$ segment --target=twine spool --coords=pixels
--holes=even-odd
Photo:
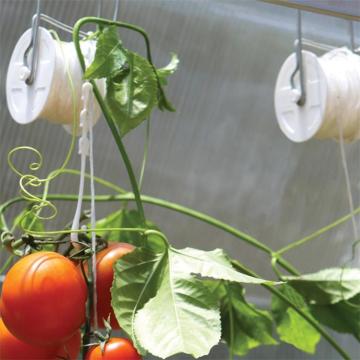
[[[23,65],[23,55],[31,37],[31,29],[27,30],[20,38],[15,47],[9,64],[6,85],[6,91],[8,107],[11,115],[15,121],[21,124],[30,123],[40,118],[45,119],[52,123],[63,124],[67,130],[71,132],[74,115],[74,99],[76,106],[75,114],[78,125],[80,116],[82,79],[82,70],[78,60],[74,44],[70,42],[59,42],[52,37],[48,30],[40,27],[38,38],[39,54],[34,83],[28,86],[25,82],[27,70]],[[87,65],[92,62],[96,48],[94,41],[85,41],[80,44]],[[94,123],[99,119],[101,112],[97,103],[94,109]],[[97,83],[103,96],[105,92],[105,82],[102,78]],[[69,80],[69,75],[73,83],[73,91]]]
[[[306,102],[302,107],[297,105],[296,90],[292,89],[290,83],[290,77],[296,65],[296,59],[295,54],[290,55],[283,65],[279,73],[275,89],[275,109],[278,123],[281,129],[287,137],[293,141],[298,142],[309,140],[310,138],[339,140],[340,131],[345,142],[349,142],[360,139],[360,57],[346,48],[339,48],[331,51],[319,58],[313,53],[306,51],[302,51],[305,76]]]

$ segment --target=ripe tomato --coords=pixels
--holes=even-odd
[[[105,345],[104,353],[101,350],[100,345],[90,348],[86,356],[86,360],[140,360],[142,359],[134,347],[131,341],[127,339],[123,338],[111,338]]]
[[[110,290],[112,285],[114,274],[113,266],[116,261],[126,254],[130,252],[134,249],[133,245],[126,243],[111,243],[108,247],[97,254],[96,266],[97,276],[96,284],[97,290],[97,313],[98,323],[100,327],[104,327],[103,319],[107,319],[110,313],[111,314],[110,323],[113,329],[119,329],[119,325],[116,319],[111,306],[111,294]]]
[[[9,360],[43,360],[54,359],[57,347],[42,347],[28,344],[18,339],[13,335],[9,331],[5,326],[2,319],[0,317],[0,359]]]
[[[55,358],[58,359],[75,360],[77,359],[80,352],[81,344],[81,332],[77,331],[68,341],[63,344],[59,346],[58,346]]]
[[[17,338],[31,344],[42,345],[50,345],[63,343],[76,332],[85,320],[85,307],[87,296],[87,287],[82,275],[74,264],[63,256],[54,252],[37,252],[24,257],[17,262],[10,270],[4,280],[2,292],[1,315],[6,326]]]

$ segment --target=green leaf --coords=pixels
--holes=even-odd
[[[207,355],[212,347],[219,342],[221,333],[220,315],[216,299],[198,279],[188,275],[172,272],[172,253],[169,252],[168,264],[157,293],[137,314],[135,320],[135,326],[136,336],[143,346],[154,355],[163,358],[179,353],[189,354],[198,357]]]
[[[281,340],[292,345],[301,350],[310,353],[314,353],[316,349],[316,346],[321,337],[317,330],[292,308],[286,303],[274,294],[272,297],[272,311],[277,327],[277,331]],[[310,310],[302,296],[298,292],[288,285],[282,285],[278,290],[289,300],[308,315],[311,316]]]
[[[270,281],[249,276],[237,271],[233,268],[229,259],[222,249],[216,249],[212,251],[206,251],[190,248],[187,248],[179,250],[174,249],[173,262],[173,271],[181,272],[191,274],[198,274],[204,277],[209,277],[215,279],[232,281],[233,282],[256,284],[271,283]]]
[[[360,342],[360,295],[358,295],[353,298],[346,301],[341,301],[335,304],[323,305],[311,305],[310,307],[312,315],[321,323],[329,327],[338,332],[345,333],[353,334],[356,339]]]
[[[315,304],[333,304],[343,300],[349,299],[360,293],[360,269],[352,268],[332,268],[323,270],[316,273],[303,275],[297,277],[293,276],[289,276],[284,278],[293,287],[305,297],[308,302]]]
[[[226,255],[220,249],[209,252],[193,249],[177,250],[171,247],[162,240],[162,246],[153,248],[162,253],[157,253],[145,248],[138,248],[133,252],[120,259],[115,266],[115,278],[112,289],[112,304],[116,316],[121,326],[132,338],[136,347],[143,352],[147,350],[156,356],[165,357],[178,353],[190,354],[196,357],[206,355],[218,341],[221,335],[220,319],[219,315],[220,311],[217,297],[213,296],[205,280],[197,278],[194,274],[207,278],[224,279],[236,282],[253,283],[258,284],[266,281],[245,275],[233,269]],[[262,341],[272,342],[268,337],[266,341],[262,336]],[[254,342],[247,346],[257,346]],[[263,313],[257,316],[265,317]],[[191,333],[196,331],[196,337]],[[253,307],[252,312],[257,312]]]
[[[110,214],[106,217],[96,222],[96,228],[99,230],[107,228],[143,228],[141,218],[137,210],[132,210],[122,209]],[[132,244],[136,246],[144,245],[144,236],[137,232],[124,231],[118,230],[111,230],[107,231],[97,231],[98,235],[109,241],[124,242]],[[147,228],[155,230],[159,230],[157,226],[152,222],[147,220],[146,222]]]
[[[157,97],[158,89],[158,85],[154,69],[148,61],[139,55],[133,52],[128,52],[128,59],[129,71],[107,80],[107,91],[105,100],[113,116],[121,136],[123,136],[143,122],[147,118],[158,101]]]
[[[166,66],[162,68],[156,70],[160,83],[163,86],[167,85],[167,78],[171,75],[177,70],[179,62],[179,59],[176,53],[171,53],[171,59],[170,63]]]
[[[141,248],[137,248],[130,253],[123,256],[120,260],[115,263],[114,270],[114,279],[111,290],[112,300],[112,307],[116,317],[121,327],[132,339],[138,350],[143,353],[143,349],[138,342],[135,336],[134,329],[134,320],[136,312],[143,307],[145,303],[156,295],[164,268],[163,262],[164,254],[156,254],[147,249]]]
[[[279,343],[272,337],[272,330],[273,324],[270,312],[258,309],[253,305],[248,303],[244,297],[244,290],[242,286],[236,283],[222,282],[215,289],[217,295],[221,303],[222,334],[222,338],[228,345],[231,353],[241,356],[246,354],[252,349],[261,345],[275,345]],[[215,283],[220,283],[213,281]]]
[[[91,65],[86,70],[84,76],[85,79],[112,78],[123,72],[127,64],[127,52],[123,47],[121,42],[118,37],[117,26],[110,26],[102,29],[102,30],[98,36],[97,40],[95,57]]]

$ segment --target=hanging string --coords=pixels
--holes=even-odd
[[[90,177],[91,199],[91,228],[95,229],[96,225],[95,194],[94,167],[94,154],[93,125],[95,125],[91,121],[89,131],[89,140],[90,144],[89,155]],[[97,308],[97,278],[96,255],[96,233],[93,229],[91,232],[92,262],[93,284],[93,305],[94,321],[94,325],[95,331],[98,327]],[[94,111],[94,104],[95,106],[94,96],[92,94],[90,101],[91,105],[90,109],[92,114]]]
[[[81,164],[79,190],[77,205],[72,225],[70,238],[74,247],[78,248],[78,232],[80,225],[80,218],[82,210],[82,205],[83,201],[86,164],[87,157],[89,157],[90,175],[91,201],[91,228],[95,229],[96,224],[95,203],[94,167],[93,143],[94,107],[94,97],[92,91],[92,86],[89,82],[85,82],[82,87],[82,94],[83,108],[80,114],[80,125],[82,134],[79,140],[79,152],[81,156]],[[96,232],[92,229],[91,235],[92,263],[91,261],[93,280],[93,305],[94,325],[95,331],[98,327],[97,316],[97,305],[96,282]]]

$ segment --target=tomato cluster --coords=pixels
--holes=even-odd
[[[87,285],[79,267],[67,258],[55,252],[37,252],[21,258],[10,270],[7,274],[3,285],[0,306],[0,360],[21,359],[52,360],[61,358],[70,360],[76,359],[79,354],[81,345],[81,336],[80,327],[84,324],[87,295]],[[131,244],[115,243],[97,254],[96,268],[97,272],[97,314],[100,327],[104,327],[103,319],[107,319],[110,314],[110,322],[113,328],[120,328],[111,307],[111,295],[110,290],[114,276],[113,265],[121,257],[135,248]],[[94,360],[98,359],[107,360],[116,359],[137,360],[141,359],[130,340],[120,338],[111,338],[106,344],[103,352],[96,346],[88,350],[87,360]]]

